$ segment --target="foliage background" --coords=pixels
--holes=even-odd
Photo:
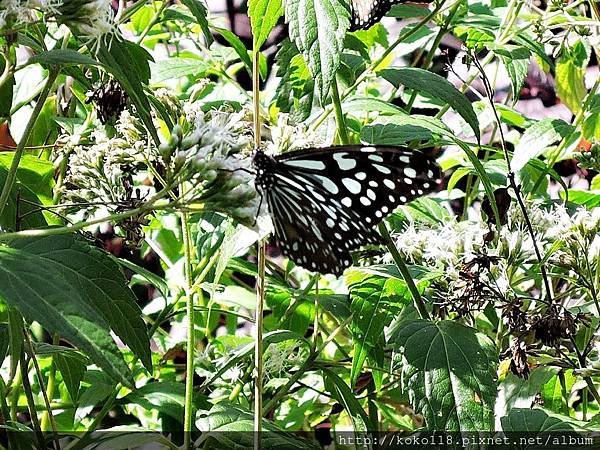
[[[207,431],[251,431],[261,411],[265,430],[312,431],[308,440],[272,437],[264,447],[315,447],[342,431],[589,431],[599,429],[600,225],[600,97],[598,89],[599,12],[597,2],[450,1],[396,5],[382,22],[365,31],[347,32],[351,10],[344,0],[252,0],[245,4],[207,5],[198,0],[120,2],[65,0],[55,2],[3,0],[0,11],[0,187],[0,411],[3,445],[58,445],[59,435],[81,434],[68,448],[99,444],[120,449],[156,440],[163,445],[250,446],[252,435],[213,434]],[[270,229],[248,172],[254,139],[262,137],[259,144],[269,151],[349,143],[434,147],[445,175],[440,191],[398,208],[380,229],[388,248],[370,248],[355,255],[355,265],[340,278],[311,273],[282,258],[276,247],[268,247],[263,277],[255,245]],[[256,279],[265,281],[264,314],[257,314]],[[263,351],[254,357],[254,331],[263,331]],[[94,429],[115,431],[93,436]],[[143,430],[166,434],[133,434]]]

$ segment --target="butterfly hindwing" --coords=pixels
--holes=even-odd
[[[339,274],[351,264],[350,252],[364,245],[381,243],[381,238],[373,227],[398,206],[433,190],[439,181],[439,170],[433,159],[427,157],[421,153],[399,147],[340,146],[323,149],[309,149],[286,153],[273,158],[257,152],[254,162],[258,172],[256,184],[266,197],[275,228],[274,235],[276,243],[285,255],[300,265],[319,272]]]

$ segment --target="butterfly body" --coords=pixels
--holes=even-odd
[[[421,153],[399,147],[336,146],[323,149],[308,149],[270,156],[259,150],[254,154],[253,165],[257,173],[255,185],[266,201],[273,221],[275,243],[283,253],[299,265],[311,270],[339,275],[352,264],[350,252],[368,244],[380,244],[383,240],[373,227],[398,206],[435,189],[439,181],[440,171],[434,160]]]

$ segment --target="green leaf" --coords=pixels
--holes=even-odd
[[[286,0],[285,5],[285,14],[289,27],[290,38],[295,44],[304,57],[315,80],[316,90],[321,101],[325,101],[328,95],[330,87],[335,78],[344,44],[344,38],[349,25],[349,12],[347,4],[342,0]]]
[[[304,59],[294,44],[289,39],[285,39],[282,43],[276,57],[278,69],[277,74],[281,79],[276,92],[276,106],[283,112],[290,113],[292,121],[297,122],[302,122],[308,118],[312,108],[314,97],[314,81]]]
[[[513,408],[507,416],[501,418],[502,428],[504,432],[521,432],[538,433],[578,431],[583,432],[587,431],[585,423],[576,420],[564,415],[553,413],[541,408],[528,409],[522,408]]]
[[[220,34],[230,45],[235,51],[240,58],[240,59],[244,64],[248,72],[248,73],[252,74],[252,61],[244,44],[236,35],[229,30],[224,28],[214,27],[210,27],[214,30]]]
[[[84,298],[75,278],[65,279],[61,267],[55,263],[49,264],[47,259],[31,253],[25,248],[15,248],[0,246],[0,296],[9,304],[15,307],[29,320],[39,322],[49,333],[57,333],[80,349],[96,364],[114,379],[128,386],[132,386],[131,374],[110,334],[110,329],[97,309]]]
[[[7,323],[0,323],[0,366],[7,355],[10,337],[9,327]]]
[[[574,204],[586,206],[588,208],[594,208],[600,205],[600,189],[592,190],[588,191],[573,189],[569,189],[568,194],[568,201]],[[567,193],[561,190],[560,193],[561,198],[566,199]]]
[[[334,372],[328,369],[323,369],[323,375],[326,386],[332,396],[338,400],[343,406],[353,423],[354,432],[365,432],[373,429],[370,425],[369,419],[362,406],[361,406],[354,393],[346,383]]]
[[[107,428],[103,428],[101,433],[93,433],[85,437],[86,448],[90,448],[106,450],[128,450],[134,448],[153,448],[174,449],[176,448],[171,439],[157,432],[133,425],[123,425]]]
[[[413,407],[424,416],[428,430],[462,431],[490,431],[494,429],[493,409],[496,397],[496,385],[495,378],[497,354],[493,344],[490,339],[473,329],[452,321],[433,322],[424,320],[405,321],[390,337],[388,343],[393,345],[398,355],[394,357],[394,369],[400,370]]]
[[[395,115],[386,118],[376,123],[363,127],[361,131],[361,140],[368,143],[382,145],[403,145],[414,140],[425,141],[433,141],[445,137],[450,137],[451,133],[442,122],[432,117],[417,115]]]
[[[0,227],[11,230],[16,229],[17,201],[17,196],[20,196],[21,201],[18,208],[19,216],[24,218],[19,223],[21,227],[29,229],[47,226],[48,222],[41,211],[34,212],[39,209],[38,205],[47,205],[52,203],[52,190],[54,183],[54,168],[52,163],[29,155],[24,155],[20,161],[16,176],[16,182],[13,187],[6,206],[0,219]],[[4,186],[13,158],[14,152],[0,153],[0,186]]]
[[[516,172],[521,170],[527,163],[528,161],[541,155],[548,146],[557,142],[574,132],[574,127],[560,119],[554,119],[548,118],[539,121],[527,128],[524,133],[515,149],[511,163],[512,170]]]
[[[0,119],[9,118],[11,115],[11,110],[13,99],[13,94],[15,83],[15,78],[13,73],[9,73],[11,74],[6,74],[6,78],[0,87]],[[6,61],[4,55],[0,55],[0,73],[4,73],[6,66]]]
[[[379,345],[385,326],[389,325],[393,318],[399,314],[403,307],[412,302],[412,297],[404,280],[392,277],[384,277],[359,269],[353,269],[346,272],[345,281],[348,288],[351,301],[352,321],[350,329],[353,335],[354,347],[353,365],[351,371],[351,383],[354,384],[360,374],[366,358],[373,355],[373,350]]]
[[[564,48],[563,53],[556,65],[555,72],[556,91],[557,95],[566,106],[575,114],[579,112],[587,92],[585,85],[585,75],[587,62],[589,58],[584,46],[581,42],[577,42],[571,49]]]
[[[386,80],[396,87],[403,85],[410,89],[417,91],[422,91],[431,96],[445,102],[457,112],[472,128],[478,140],[480,139],[479,122],[471,104],[464,94],[459,91],[449,82],[444,78],[436,74],[422,69],[405,67],[407,68],[401,68],[385,69],[379,72]]]
[[[541,394],[543,401],[544,408],[555,413],[563,413],[568,415],[569,409],[567,402],[563,396],[560,375],[554,374],[543,386],[541,390]],[[565,382],[565,390],[568,396],[570,393],[573,386],[577,380],[572,370],[566,370],[561,374]]]
[[[162,60],[157,63],[152,64],[151,69],[152,74],[151,79],[152,83],[159,83],[168,80],[178,79],[189,76],[200,76],[209,68],[206,62],[202,60],[190,58],[179,58],[175,57],[163,60]]]
[[[514,408],[531,408],[534,403],[535,399],[541,388],[546,382],[556,375],[558,369],[544,367],[540,367],[531,371],[530,377],[526,380],[518,377],[509,372],[499,385],[498,396],[495,408],[495,413],[498,419],[504,416]]]
[[[149,411],[155,410],[167,415],[179,421],[183,419],[185,391],[185,385],[181,383],[164,382],[152,382],[145,385],[124,397],[121,402],[127,404],[135,403]]]
[[[199,430],[203,432],[201,438],[194,443],[197,448],[219,448],[235,450],[245,450],[253,447],[254,431],[254,418],[252,413],[240,406],[227,404],[222,402],[216,404],[208,411],[198,411],[196,425]],[[261,438],[261,448],[267,450],[317,450],[321,448],[310,441],[292,436],[288,433],[283,433],[281,429],[266,419],[262,419],[263,434]]]
[[[86,65],[90,66],[99,65],[101,64],[88,56],[71,49],[58,49],[54,50],[51,50],[39,53],[30,58],[27,62],[27,64],[40,64],[47,67],[48,66],[59,65],[63,66],[70,65]]]
[[[600,141],[600,112],[589,114],[582,125],[582,129],[583,137],[591,141]]]
[[[251,23],[253,38],[253,45],[254,51],[258,51],[266,40],[279,19],[284,14],[282,0],[248,0],[248,14]]]
[[[510,45],[502,45],[504,46],[492,47],[495,53],[499,55],[502,62],[505,67],[510,78],[512,90],[512,100],[514,104],[519,98],[521,88],[526,77],[531,57],[531,53],[527,48]]]
[[[81,360],[81,358],[74,357],[67,352],[54,355],[54,363],[61,374],[66,387],[71,399],[75,403],[77,403],[79,392],[80,384],[84,377],[87,369],[85,364]]]
[[[182,0],[181,3],[185,5],[190,11],[194,16],[201,28],[208,48],[212,44],[214,40],[210,31],[208,22],[207,17],[208,12],[206,6],[199,0]]]
[[[106,252],[91,246],[75,235],[67,234],[37,238],[20,239],[9,243],[12,248],[23,252],[55,271],[57,276],[64,279],[77,289],[84,301],[96,309],[110,327],[142,362],[148,370],[152,370],[151,354],[147,329],[134,293],[129,289],[117,263]]]
[[[354,111],[367,113],[374,112],[389,115],[400,115],[409,116],[406,112],[400,108],[386,101],[370,97],[352,97],[343,102],[343,109],[353,113]]]
[[[304,335],[308,329],[309,325],[314,322],[314,301],[306,297],[302,298],[287,290],[270,287],[267,288],[266,297],[267,304],[273,311],[273,316],[278,322],[286,315],[286,319],[280,324],[280,328],[289,330],[297,333],[300,335]]]

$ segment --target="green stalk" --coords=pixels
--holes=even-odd
[[[342,110],[340,97],[338,89],[337,79],[334,78],[331,87],[331,99],[334,107],[337,127],[338,131],[338,135],[342,144],[345,145],[349,144],[349,138],[347,133],[347,129],[344,114]]]
[[[0,218],[8,202],[9,197],[16,179],[17,172],[26,144],[29,139],[37,120],[48,97],[54,83],[60,71],[54,68],[49,71],[48,77],[24,131],[23,135],[18,144],[13,156],[12,163],[0,196]]]
[[[384,239],[395,263],[403,277],[410,291],[413,298],[414,305],[418,311],[420,318],[426,320],[430,320],[430,316],[425,304],[403,259],[396,246],[391,239],[385,223],[381,222],[378,228],[380,233]]]
[[[186,357],[186,371],[185,388],[184,411],[184,449],[192,449],[192,444],[193,400],[194,357],[195,341],[195,313],[193,301],[194,297],[192,287],[193,283],[192,264],[192,247],[188,216],[185,212],[181,214],[182,230],[184,249],[184,269],[186,288],[186,310],[188,321]]]

